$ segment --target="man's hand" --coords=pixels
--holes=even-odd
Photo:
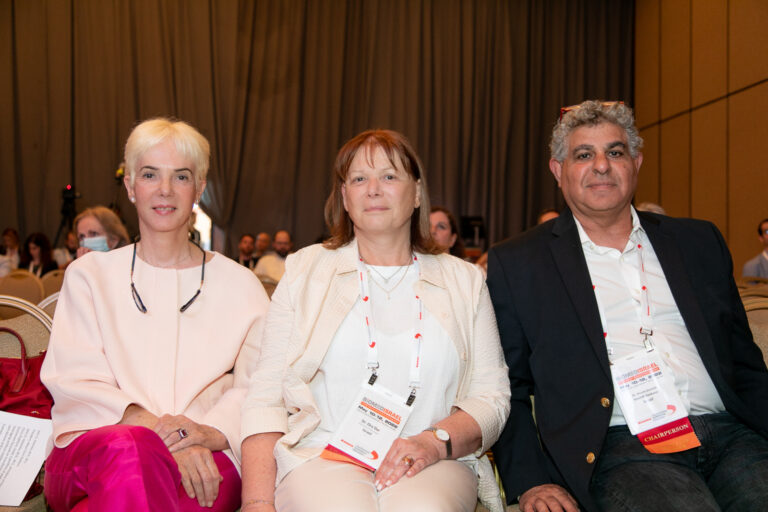
[[[195,445],[172,453],[181,474],[181,481],[185,491],[190,498],[197,498],[200,507],[212,507],[218,495],[220,483],[223,479],[219,472],[211,451],[201,446]]]
[[[532,488],[528,490],[520,496],[519,505],[521,512],[577,512],[579,509],[576,500],[563,488],[554,484],[544,484]]]

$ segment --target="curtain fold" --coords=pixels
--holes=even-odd
[[[324,233],[322,210],[331,182],[330,169],[337,149],[357,132],[376,127],[400,130],[410,138],[426,166],[432,203],[448,206],[456,215],[483,215],[492,243],[528,228],[540,209],[564,204],[548,168],[548,138],[560,108],[587,98],[622,99],[632,104],[634,2],[605,0],[71,0],[0,0],[0,180],[0,227],[16,226],[25,234],[39,229],[53,237],[59,224],[62,187],[71,182],[82,195],[77,207],[116,203],[132,230],[136,231],[136,215],[114,176],[128,134],[138,121],[158,115],[174,116],[195,125],[212,143],[212,163],[202,207],[228,235],[228,249],[233,250],[241,233],[289,229],[298,245],[311,243]]]

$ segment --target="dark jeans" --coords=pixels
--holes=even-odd
[[[625,427],[610,427],[591,482],[590,492],[602,510],[607,512],[710,511],[750,512],[768,510],[768,441],[727,413],[690,416],[692,425],[701,443],[700,447],[673,454],[653,454],[647,451],[636,437]]]

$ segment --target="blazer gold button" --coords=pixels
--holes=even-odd
[[[592,452],[588,452],[588,453],[586,456],[586,462],[590,464],[594,463],[594,462],[596,458],[594,453]]]
[[[601,401],[601,405],[605,408],[609,408],[611,406],[611,402],[609,398],[605,397],[602,397],[600,403]]]

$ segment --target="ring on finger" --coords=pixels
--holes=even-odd
[[[412,457],[408,456],[405,456],[401,459],[404,465],[409,468],[414,465],[414,460]]]
[[[177,432],[180,438],[180,440],[182,440],[188,437],[189,435],[185,428],[180,428],[175,432]]]

